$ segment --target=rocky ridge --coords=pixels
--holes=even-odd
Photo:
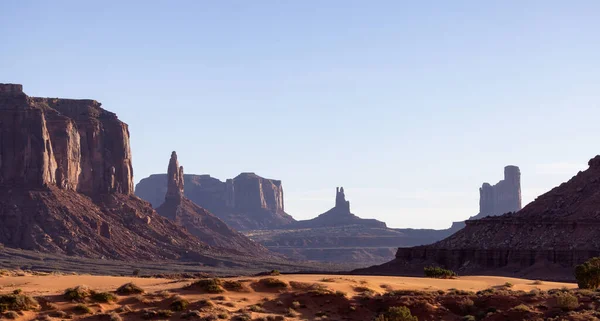
[[[531,277],[565,279],[572,280],[572,267],[583,262],[591,257],[600,255],[600,241],[597,228],[600,224],[600,155],[589,161],[589,169],[579,173],[567,182],[540,196],[534,201],[518,212],[466,221],[466,227],[445,239],[430,245],[398,249],[395,260],[386,264],[361,271],[367,273],[408,274],[422,272],[422,266],[429,264],[436,264],[465,273],[485,273],[508,274]]]

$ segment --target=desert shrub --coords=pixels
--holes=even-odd
[[[371,293],[375,292],[371,289],[367,287],[363,286],[355,286],[357,287],[353,287],[353,289],[355,292],[362,293]]]
[[[182,311],[186,309],[189,305],[189,301],[182,297],[178,297],[175,297],[174,301],[170,304],[170,309],[173,311]]]
[[[8,311],[21,311],[34,310],[40,307],[39,306],[38,302],[33,298],[29,296],[21,294],[7,294],[5,295],[0,295],[0,313]]]
[[[540,280],[536,280],[531,284],[536,285],[541,285],[544,283]]]
[[[379,315],[374,321],[418,321],[417,317],[412,315],[410,310],[405,306],[400,306],[398,307],[390,307],[387,312]]]
[[[16,319],[20,316],[19,315],[17,312],[13,311],[6,311],[2,316],[7,319]]]
[[[13,290],[13,294],[17,295],[22,293],[22,289],[18,288],[20,289],[17,289]]]
[[[531,310],[531,308],[524,304],[520,304],[512,308],[511,310],[515,311],[524,312],[530,312]]]
[[[514,285],[512,283],[508,282],[507,281],[504,285],[504,287],[508,288],[512,288]]]
[[[584,263],[576,266],[575,271],[575,277],[577,281],[579,288],[586,289],[595,289],[600,287],[600,257],[595,257],[590,259]]]
[[[226,312],[219,312],[221,313],[217,314],[217,317],[220,319],[227,319],[229,318],[229,314]]]
[[[556,302],[558,307],[565,311],[568,311],[576,309],[579,305],[579,301],[577,297],[569,293],[561,293],[563,294],[558,294],[556,297]]]
[[[79,303],[81,304],[77,304],[73,309],[74,312],[82,314],[89,314],[92,312],[90,308],[87,305],[83,304]]]
[[[227,280],[222,282],[222,287],[229,291],[240,292],[246,291],[245,290],[245,289],[241,281]]]
[[[260,280],[259,279],[258,283],[268,288],[287,288],[288,284],[285,282],[276,278],[264,278]]]
[[[465,315],[467,316],[463,316],[462,321],[476,321],[476,317],[472,315]]]
[[[248,310],[253,311],[251,312],[261,313],[259,312],[264,312],[264,309],[261,307],[257,305],[250,305],[249,307],[248,305]]]
[[[215,306],[213,302],[209,300],[205,299],[202,299],[197,302],[202,307],[204,308],[209,307],[213,307]]]
[[[92,292],[88,287],[84,286],[76,286],[78,287],[70,288],[66,289],[63,296],[66,300],[75,301],[82,301],[84,300],[92,294]]]
[[[117,300],[117,298],[114,294],[107,292],[92,292],[91,296],[92,300],[93,300],[97,302],[106,303],[113,302]]]
[[[53,311],[49,313],[49,316],[56,318],[66,319],[69,318],[69,314],[63,311]]]
[[[120,315],[115,312],[111,312],[113,313],[108,314],[109,321],[122,321],[122,319]]]
[[[272,270],[270,273],[271,276],[279,276],[281,274],[280,271],[275,269],[276,270]]]
[[[457,276],[455,272],[451,270],[445,269],[439,267],[435,267],[431,266],[433,267],[425,267],[424,269],[424,273],[426,277],[435,278],[441,278],[443,279],[456,277]]]
[[[117,294],[122,295],[124,295],[141,294],[145,292],[142,288],[133,283],[127,283],[121,286],[116,290]]]
[[[285,314],[285,316],[292,318],[294,318],[298,316],[298,314],[294,309],[290,308],[288,308]]]
[[[333,278],[324,278],[322,279],[318,280],[321,282],[335,282],[335,279]]]
[[[230,320],[235,321],[250,321],[252,318],[250,314],[246,313],[244,313],[236,315]]]
[[[199,319],[201,318],[201,314],[200,311],[196,310],[191,310],[187,312],[186,312],[181,315],[181,318],[186,319]]]
[[[155,315],[161,318],[170,318],[173,314],[174,313],[170,310],[157,310]]]
[[[139,276],[141,272],[140,269],[134,269],[132,273],[133,276]]]
[[[222,281],[217,278],[213,278],[215,279],[203,279],[196,281],[187,287],[190,289],[199,289],[202,291],[209,293],[220,293],[224,292],[222,285]]]

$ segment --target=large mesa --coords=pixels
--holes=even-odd
[[[210,250],[206,244],[156,213],[149,204],[133,195],[133,175],[128,126],[114,114],[103,109],[100,103],[94,100],[83,100],[30,97],[23,92],[21,85],[9,84],[0,84],[0,242],[8,247],[90,257],[114,258],[127,260],[140,259],[176,259],[197,257]]]

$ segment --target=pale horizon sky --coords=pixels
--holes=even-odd
[[[309,219],[333,207],[336,186],[344,186],[353,213],[366,218],[378,218],[392,227],[445,228],[478,213],[479,188],[484,181],[494,184],[502,178],[504,165],[512,164],[521,167],[524,205],[587,167],[587,161],[599,153],[600,125],[600,44],[598,40],[600,1],[421,1],[201,1],[43,1],[25,0],[0,2],[0,83],[21,83],[30,96],[96,99],[130,126],[135,181],[166,170],[171,151],[176,150],[186,173],[207,174],[224,180],[245,171],[283,181],[286,211],[298,219]]]

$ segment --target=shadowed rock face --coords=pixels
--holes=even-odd
[[[182,176],[186,187],[184,193],[185,197],[219,217],[231,227],[237,230],[243,230],[277,228],[294,222],[293,218],[284,212],[283,190],[281,181],[263,178],[253,173],[243,173],[232,179],[228,179],[224,182],[206,175],[199,175],[187,174]],[[143,179],[136,185],[136,195],[151,202],[155,206],[162,204],[163,198],[167,190],[167,180],[168,174],[155,174]]]
[[[241,255],[260,257],[275,256],[261,245],[249,239],[231,228],[218,218],[203,208],[199,206],[184,196],[184,180],[183,167],[179,165],[176,152],[172,152],[168,167],[167,180],[167,188],[164,203],[156,209],[159,214],[184,227],[192,234],[196,236],[202,241],[214,247],[227,249]]]
[[[28,97],[22,90],[22,85],[0,84],[0,242],[6,246],[53,253],[64,253],[72,255],[126,259],[161,259],[200,258],[203,253],[210,253],[210,248],[195,237],[156,213],[149,204],[133,195],[132,169],[128,127],[113,114],[101,108],[99,103],[93,100],[80,100]]]
[[[510,274],[531,277],[549,277],[569,280],[573,278],[573,266],[583,262],[591,257],[600,255],[600,239],[597,234],[600,222],[600,155],[589,161],[589,169],[579,173],[567,182],[540,196],[534,201],[518,212],[466,221],[466,227],[447,238],[431,245],[408,248],[399,248],[395,260],[370,271],[398,274],[422,273],[422,265],[435,264],[467,273],[491,273]]]
[[[125,194],[133,194],[132,169],[128,127],[113,114],[100,108],[100,103],[92,100],[80,100],[41,98],[29,97],[12,85],[0,85],[5,88],[0,92],[0,120],[2,127],[0,154],[0,185],[38,188],[50,185],[91,195],[114,192]]]

